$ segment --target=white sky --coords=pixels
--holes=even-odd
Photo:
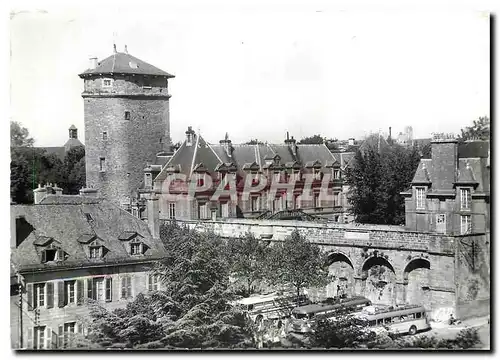
[[[10,20],[11,62],[11,119],[22,122],[30,131],[39,146],[60,146],[67,140],[69,125],[74,124],[80,129],[79,136],[83,142],[83,81],[76,75],[88,68],[88,57],[95,54],[100,60],[112,54],[114,33],[119,52],[127,43],[129,53],[176,76],[170,83],[171,132],[174,141],[182,140],[188,124],[198,129],[209,142],[218,142],[227,132],[235,144],[255,138],[272,142],[283,142],[287,130],[297,139],[315,134],[342,139],[359,138],[371,131],[387,131],[390,125],[395,135],[407,125],[412,125],[415,137],[429,137],[431,132],[457,132],[478,117],[490,114],[489,19],[487,13],[474,12],[374,11],[342,11],[315,6],[251,8],[198,6],[194,9],[177,5],[158,7],[118,5],[115,1],[113,9],[89,6],[89,10],[62,10],[57,7],[43,7],[47,11],[18,13]]]

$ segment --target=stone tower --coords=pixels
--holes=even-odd
[[[84,105],[86,160],[86,186],[98,190],[100,195],[120,206],[129,204],[131,197],[140,186],[144,176],[143,170],[147,163],[154,161],[156,154],[170,150],[171,143],[170,134],[168,80],[174,76],[128,54],[126,45],[124,52],[117,52],[115,44],[113,54],[99,62],[94,58],[90,59],[90,68],[78,76],[84,80],[84,90],[82,94]]]

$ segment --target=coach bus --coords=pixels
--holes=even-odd
[[[340,314],[346,314],[355,313],[372,304],[370,300],[364,297],[358,296],[347,298],[339,298],[329,299],[322,303],[316,304],[312,304],[294,308],[292,312],[291,320],[288,325],[287,332],[302,333],[311,332],[312,325],[319,319],[328,319]]]
[[[376,332],[386,330],[392,333],[406,333],[413,335],[420,331],[429,330],[431,327],[428,319],[426,315],[426,311],[424,307],[419,305],[401,305],[403,306],[389,307],[371,307],[366,308],[360,313],[356,315],[356,317],[366,321],[368,326]]]
[[[271,293],[272,294],[257,295],[241,299],[236,301],[235,304],[244,310],[253,321],[257,323],[267,319],[270,320],[277,320],[290,317],[292,309],[297,306],[297,297],[289,294],[285,294]],[[299,304],[303,305],[308,303],[308,298],[304,295],[299,296]]]

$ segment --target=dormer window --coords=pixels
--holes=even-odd
[[[281,175],[280,172],[274,172],[274,181],[276,182],[280,182]]]
[[[145,252],[144,251],[143,243],[139,242],[134,242],[130,243],[130,254],[134,256],[137,255],[141,255]]]
[[[64,253],[61,249],[51,248],[50,249],[46,249],[42,250],[42,263],[44,263],[54,261],[60,261],[64,260]]]
[[[93,221],[93,219],[90,213],[85,213],[85,215],[88,222],[89,220],[89,222]]]
[[[313,170],[314,180],[320,180],[321,178],[321,172],[319,168],[314,168]]]
[[[332,175],[334,180],[340,179],[340,169],[333,169],[333,173]]]
[[[103,246],[91,246],[89,249],[89,256],[91,259],[95,259],[102,258],[102,252],[103,254],[102,247]]]
[[[111,88],[113,85],[113,79],[109,79],[110,78],[106,79],[102,79],[102,87],[105,88]]]
[[[300,181],[300,171],[296,170],[294,170],[291,175],[291,180],[294,181]]]
[[[460,191],[460,209],[463,210],[470,210],[471,208],[471,190],[466,188],[461,188]]]

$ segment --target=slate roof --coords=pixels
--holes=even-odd
[[[489,141],[484,141],[478,140],[480,141],[467,141],[458,145],[458,154],[459,158],[487,158],[489,149],[490,149],[490,145]]]
[[[125,74],[132,74],[149,75],[164,76],[168,78],[173,78],[174,76],[152,65],[127,53],[117,52],[100,61],[95,69],[88,69],[79,75],[81,78],[87,75],[110,74],[116,73]]]
[[[188,147],[185,141],[163,168],[159,175],[156,177],[155,181],[165,180],[169,169],[176,168],[181,173],[189,177],[194,169],[202,163],[210,173],[214,173],[219,164],[227,164],[231,163],[235,165],[237,169],[237,174],[244,175],[251,164],[254,163],[258,165],[261,172],[265,167],[266,159],[273,159],[276,155],[279,156],[281,165],[290,164],[297,162],[303,166],[307,163],[319,162],[325,172],[328,165],[335,161],[335,158],[329,150],[324,144],[297,144],[297,150],[295,156],[289,146],[285,144],[257,144],[253,145],[243,144],[231,144],[232,150],[231,157],[226,153],[224,144],[210,144],[205,141],[202,136],[193,133],[193,145]]]
[[[11,216],[15,217],[22,216],[32,228],[16,249],[11,250],[11,259],[16,268],[22,271],[48,270],[60,267],[76,267],[151,261],[165,256],[165,250],[160,240],[153,239],[146,223],[107,201],[99,199],[88,202],[84,200],[79,196],[72,196],[80,200],[72,202],[67,200],[62,204],[56,204],[54,196],[49,196],[39,205],[11,205]],[[48,239],[53,239],[67,255],[66,261],[58,262],[50,262],[43,264],[40,257],[41,245],[47,243]],[[147,249],[143,256],[131,256],[126,242],[118,239],[124,232],[137,233]],[[96,238],[108,251],[103,259],[88,259],[88,242]],[[87,220],[86,213],[91,215],[92,221]],[[61,200],[65,196],[58,196]]]
[[[53,154],[62,160],[64,159],[66,154],[66,150],[64,146],[60,147],[38,147],[41,149],[45,150],[45,151],[47,155],[52,154]]]

